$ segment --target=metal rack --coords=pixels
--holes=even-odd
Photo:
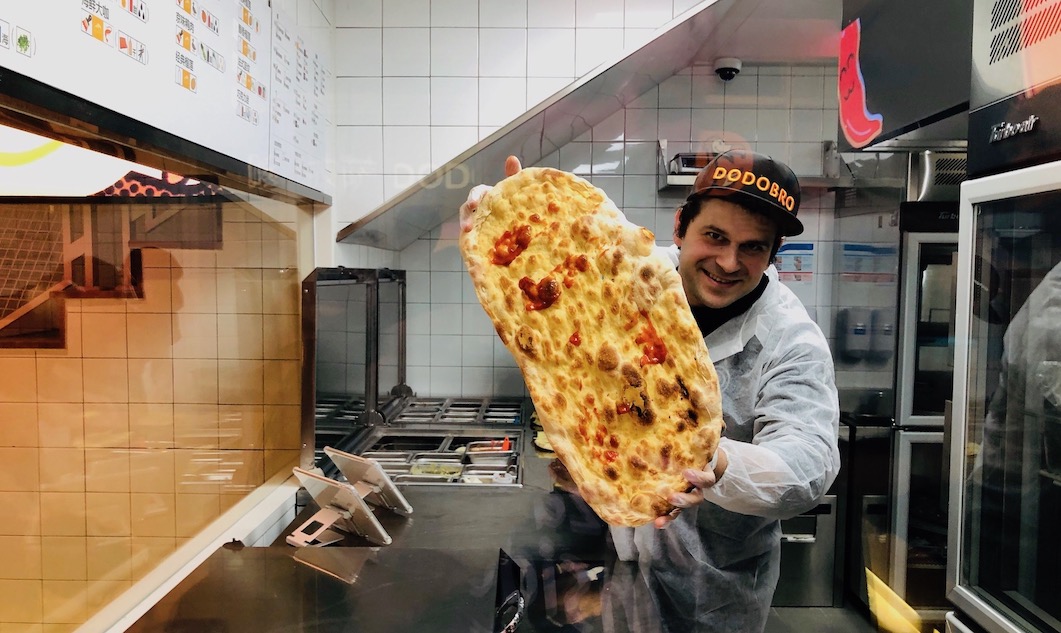
[[[302,401],[302,452],[300,463],[305,468],[312,468],[318,461],[327,462],[321,450],[324,445],[342,446],[344,437],[350,436],[367,427],[386,423],[388,413],[413,394],[406,377],[406,287],[405,270],[338,268],[316,268],[302,283],[302,328],[303,350]],[[345,390],[322,390],[318,363],[320,352],[322,316],[319,308],[324,299],[345,304],[342,314],[350,321],[353,332],[364,338],[361,358],[347,358],[345,348],[341,354],[353,376],[363,373],[363,381],[345,380]],[[381,314],[386,307],[395,311],[385,321],[396,325],[393,354],[396,367],[395,385],[384,393],[380,390]]]

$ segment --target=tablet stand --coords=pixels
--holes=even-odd
[[[286,538],[287,543],[296,547],[322,547],[342,540],[344,535],[331,528],[358,535],[380,545],[389,545],[393,540],[372,512],[368,502],[406,515],[412,513],[412,508],[388,476],[374,461],[326,448],[349,482],[340,482],[326,477],[320,469],[307,470],[297,467],[293,469],[301,484],[309,492],[320,509]]]

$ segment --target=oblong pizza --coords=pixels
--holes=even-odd
[[[685,468],[704,469],[715,451],[723,426],[718,383],[708,352],[688,304],[679,274],[666,256],[655,251],[653,233],[629,222],[605,194],[589,182],[570,173],[548,168],[528,168],[504,180],[485,194],[469,222],[464,222],[459,244],[478,297],[500,337],[518,362],[547,438],[586,501],[608,524],[638,526],[674,510],[666,497],[690,488],[682,473]]]

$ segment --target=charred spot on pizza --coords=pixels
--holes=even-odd
[[[689,392],[681,376],[676,376],[676,383],[679,391],[684,399],[689,399]]]
[[[619,479],[619,472],[613,465],[605,466],[604,471],[605,476],[614,481]]]
[[[636,455],[632,455],[627,460],[629,465],[634,469],[640,471],[644,471],[648,469],[648,464],[640,457]]]
[[[641,387],[642,383],[642,379],[640,374],[636,368],[630,363],[624,363],[621,368],[622,376],[631,387]]]
[[[671,398],[676,392],[675,387],[667,380],[661,378],[656,381],[656,388],[659,395],[665,398]]]
[[[645,401],[645,407],[637,407],[633,409],[637,416],[639,423],[644,426],[651,426],[655,421],[656,416],[653,410],[649,405],[647,395],[642,392],[641,394]]]
[[[617,413],[614,409],[605,406],[603,414],[606,422],[610,424],[615,420]]]
[[[688,409],[681,418],[690,425],[695,428],[699,426],[699,416],[697,412],[692,409]]]
[[[611,262],[612,268],[612,273],[615,274],[619,269],[625,257],[623,251],[619,249],[612,250]]]
[[[660,462],[663,469],[665,470],[668,468],[669,464],[672,454],[673,448],[671,444],[667,443],[660,447]]]
[[[506,332],[504,328],[498,323],[495,326],[495,330],[503,344],[508,344],[508,337]]]
[[[643,391],[637,393],[632,395],[628,387],[624,392],[622,399],[615,406],[615,411],[617,415],[634,414],[638,423],[643,426],[651,426],[655,421],[656,415],[651,406],[647,394]]]
[[[607,372],[614,371],[619,365],[619,355],[617,350],[612,346],[605,344],[599,349],[597,357],[597,367],[601,370]]]
[[[560,393],[556,393],[553,397],[553,402],[558,411],[562,411],[566,410],[567,404],[566,398]]]
[[[535,338],[533,330],[525,325],[521,325],[516,334],[516,341],[518,348],[528,356],[532,358],[536,356],[537,352],[535,344]]]
[[[642,282],[649,283],[655,279],[655,273],[651,266],[645,264],[638,272],[639,277]]]

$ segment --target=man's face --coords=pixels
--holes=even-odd
[[[748,211],[736,204],[719,198],[706,198],[700,202],[700,212],[690,223],[683,238],[677,235],[680,211],[675,214],[675,242],[680,248],[678,268],[690,305],[717,308],[727,307],[756,288],[769,264],[777,229],[768,218]]]

